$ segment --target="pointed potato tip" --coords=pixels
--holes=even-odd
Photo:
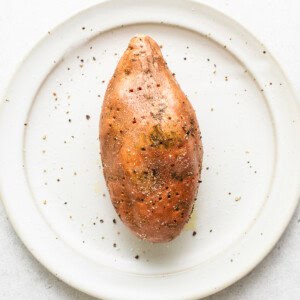
[[[137,34],[131,38],[130,43],[136,43],[138,42],[143,43],[147,42],[145,41],[150,38],[149,36],[142,34]]]
[[[158,47],[157,43],[148,35],[142,34],[136,34],[136,35],[132,37],[129,43],[129,48],[132,49],[136,49],[142,47],[146,47],[150,45],[152,45],[152,47]]]

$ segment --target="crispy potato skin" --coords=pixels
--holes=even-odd
[[[197,193],[201,170],[203,153],[199,127],[194,110],[169,69],[156,42],[148,36],[139,35],[132,38],[127,49],[120,60],[106,91],[100,121],[100,140],[102,161],[104,174],[112,202],[120,218],[138,237],[153,242],[167,242],[178,236],[191,213]]]

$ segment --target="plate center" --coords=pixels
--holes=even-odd
[[[265,201],[273,173],[275,144],[271,119],[265,99],[247,69],[224,48],[206,37],[186,29],[164,25],[145,24],[122,27],[102,33],[68,53],[45,80],[36,97],[29,115],[25,143],[26,152],[25,163],[29,182],[39,209],[59,239],[63,239],[69,246],[98,263],[131,272],[149,274],[181,271],[201,263],[224,251],[247,231],[259,213]],[[137,33],[149,34],[161,45],[163,54],[168,64],[196,111],[203,138],[204,154],[202,180],[193,216],[180,236],[169,244],[151,244],[135,238],[123,225],[112,207],[103,177],[99,152],[98,130],[99,116],[106,87],[120,57],[127,46],[129,39]]]

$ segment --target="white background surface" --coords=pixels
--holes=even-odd
[[[250,0],[207,0],[203,2],[216,8],[237,20],[256,35],[258,39],[262,41],[277,59],[294,85],[296,93],[300,96],[300,62],[299,58],[300,48],[300,40],[299,36],[300,20],[298,16],[300,9],[300,2],[295,0],[274,0],[270,1]],[[50,1],[28,0],[0,0],[0,93],[2,91],[16,67],[23,57],[39,39],[60,22],[76,12],[100,1],[92,0],[54,0]],[[92,298],[76,291],[57,279],[35,260],[22,244],[10,226],[0,201],[0,299],[81,299],[86,300]],[[268,257],[249,275],[234,285],[216,295],[210,297],[210,299],[300,299],[300,256],[299,252],[300,240],[300,208],[296,213],[283,237]]]

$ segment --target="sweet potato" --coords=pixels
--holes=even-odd
[[[112,202],[120,218],[138,237],[153,242],[167,242],[178,236],[191,214],[197,193],[201,170],[203,153],[200,133],[195,113],[189,101],[179,86],[164,60],[160,48],[154,40],[148,36],[139,35],[132,38],[127,49],[120,60],[106,91],[100,121],[100,140],[102,161],[104,174]]]

